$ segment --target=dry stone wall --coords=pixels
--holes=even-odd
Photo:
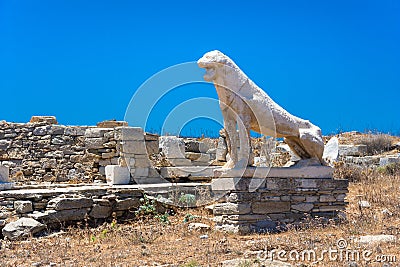
[[[61,224],[73,221],[80,221],[86,219],[105,219],[113,217],[117,218],[137,209],[139,206],[144,195],[143,190],[135,187],[129,188],[113,188],[97,186],[89,187],[73,187],[41,189],[9,190],[0,192],[0,204],[1,210],[0,215],[0,219],[9,221],[12,216],[23,217],[29,217],[48,225],[51,224]]]
[[[344,180],[328,178],[301,178],[297,177],[289,178],[281,178],[269,177],[266,179],[260,179],[261,183],[257,189],[253,191],[249,188],[252,179],[246,178],[225,178],[226,180],[235,179],[235,186],[227,192],[223,203],[216,204],[213,208],[217,229],[227,231],[244,233],[253,232],[275,232],[284,230],[288,224],[296,224],[300,223],[307,218],[333,218],[340,219],[340,212],[345,210],[347,204],[346,195],[348,192],[348,180]]]
[[[0,121],[0,165],[10,167],[10,177],[13,182],[27,182],[31,183],[44,182],[93,182],[94,180],[105,181],[105,166],[121,164],[121,155],[126,152],[123,147],[129,152],[128,158],[136,158],[136,164],[149,165],[147,153],[158,153],[158,137],[150,134],[146,135],[142,129],[124,126],[109,128],[105,128],[93,126],[68,126],[53,124],[55,120],[35,120],[35,123],[9,123],[4,121]],[[104,125],[112,127],[110,123]],[[131,142],[132,137],[137,140]],[[145,171],[141,169],[143,176]],[[128,144],[123,146],[124,142]]]
[[[105,122],[99,123],[95,126],[69,126],[59,125],[54,117],[40,117],[35,117],[28,123],[11,123],[0,120],[0,166],[9,167],[11,182],[35,184],[43,182],[51,182],[88,183],[96,181],[106,182],[106,165],[118,166],[129,169],[132,183],[156,183],[160,182],[159,172],[153,166],[171,166],[176,164],[180,166],[183,161],[189,166],[209,165],[215,160],[216,148],[211,141],[207,144],[190,138],[164,137],[174,140],[182,140],[182,158],[164,160],[165,152],[174,148],[160,145],[160,136],[144,132],[141,127],[128,127],[126,122]]]

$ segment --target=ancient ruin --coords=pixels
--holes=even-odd
[[[193,195],[196,201],[189,205],[202,206],[212,204],[217,229],[236,232],[275,231],[277,226],[286,223],[301,220],[306,214],[320,216],[335,217],[346,205],[347,180],[332,180],[332,168],[324,166],[312,166],[284,168],[280,167],[252,167],[227,173],[221,171],[221,166],[226,164],[227,147],[225,135],[217,139],[204,139],[200,141],[193,138],[180,138],[172,136],[160,136],[144,132],[142,128],[126,126],[126,122],[100,123],[96,126],[70,126],[58,125],[56,119],[37,118],[32,123],[15,123],[1,122],[0,127],[0,173],[1,181],[0,204],[3,210],[3,226],[9,221],[14,221],[15,216],[32,218],[46,225],[56,225],[85,219],[96,220],[105,220],[113,216],[121,217],[129,215],[131,211],[137,209],[140,201],[145,195],[157,200],[161,208],[180,204],[175,193]],[[257,140],[253,140],[252,149],[258,159],[260,146]]]
[[[60,126],[54,116],[33,116],[29,123],[18,123],[0,122],[0,200],[3,234],[10,239],[20,238],[12,231],[18,223],[10,225],[17,218],[29,218],[33,228],[40,229],[83,220],[96,222],[113,218],[132,216],[144,198],[157,202],[158,209],[165,210],[174,206],[194,207],[208,205],[214,216],[215,228],[224,231],[244,233],[255,232],[275,232],[284,230],[286,224],[298,222],[309,216],[329,218],[337,218],[345,208],[349,180],[333,179],[333,168],[321,165],[324,147],[320,129],[309,122],[293,116],[277,105],[240,70],[228,57],[217,51],[212,51],[198,61],[198,65],[207,69],[205,79],[214,82],[218,93],[225,126],[218,139],[207,138],[197,139],[146,133],[142,128],[129,126],[125,121],[103,121],[94,126]],[[328,143],[325,157],[329,163],[334,162],[339,152],[338,142],[333,139]],[[284,137],[284,141],[277,144],[270,139],[249,137],[249,130],[276,137]],[[355,148],[348,147],[347,152]],[[237,136],[236,127],[240,130]]]

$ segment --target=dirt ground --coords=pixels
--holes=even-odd
[[[163,266],[221,266],[225,260],[241,258],[246,260],[240,266],[260,266],[267,252],[283,250],[300,252],[313,249],[318,253],[338,246],[339,242],[347,242],[346,251],[371,251],[370,263],[362,259],[357,261],[342,259],[331,260],[327,256],[322,260],[286,260],[294,266],[400,266],[400,246],[399,242],[366,244],[361,246],[354,240],[363,235],[390,234],[400,238],[400,176],[391,176],[377,175],[356,183],[351,183],[348,198],[349,204],[346,211],[347,220],[340,223],[331,222],[326,225],[317,219],[305,221],[302,228],[291,228],[286,232],[278,234],[263,234],[241,235],[224,233],[212,230],[188,231],[188,224],[194,222],[200,222],[213,226],[212,217],[205,209],[187,210],[179,210],[174,216],[142,216],[134,220],[125,222],[112,221],[95,228],[88,227],[83,223],[46,237],[33,237],[25,241],[1,241],[0,256],[0,266]],[[365,200],[371,203],[371,208],[359,208],[358,200]],[[386,256],[386,261],[392,261],[391,265],[384,265],[377,256]]]

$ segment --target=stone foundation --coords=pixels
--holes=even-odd
[[[138,207],[145,204],[141,202],[145,195],[149,198],[160,200],[154,204],[160,213],[164,213],[167,206],[174,207],[173,203],[184,205],[178,201],[181,194],[191,194],[195,196],[196,201],[201,201],[201,197],[198,192],[210,191],[210,184],[197,184],[193,183],[177,184],[163,183],[165,184],[147,185],[126,185],[118,186],[96,185],[67,185],[63,184],[34,186],[17,187],[13,190],[0,191],[0,221],[4,219],[8,222],[13,220],[12,217],[29,217],[47,225],[54,224],[62,225],[76,221],[107,219],[118,218],[124,216],[133,216]],[[4,224],[0,225],[0,231]]]
[[[212,184],[213,193],[220,191],[226,193],[222,203],[214,204],[213,211],[216,222],[216,229],[220,230],[243,233],[254,232],[275,232],[284,229],[287,224],[297,223],[308,217],[336,218],[340,211],[344,211],[346,204],[346,195],[348,191],[348,180],[340,180],[332,179],[329,175],[325,178],[318,175],[318,168],[321,173],[327,173],[329,167],[312,167],[314,171],[310,172],[310,167],[300,168],[287,168],[286,173],[293,175],[289,177],[282,177],[286,168],[272,169],[267,176],[254,176],[255,168],[250,168],[241,175],[244,177],[228,177],[230,173],[226,173],[221,177],[215,179]],[[267,169],[258,168],[259,173],[267,173]],[[316,177],[312,179],[312,173],[315,173]],[[292,176],[297,173],[303,176]],[[221,176],[220,172],[216,171],[217,175]]]

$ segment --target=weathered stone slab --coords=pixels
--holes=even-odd
[[[98,219],[102,219],[107,218],[111,215],[112,209],[112,207],[110,206],[106,206],[98,204],[94,204],[92,209],[89,214],[90,217]]]
[[[201,153],[205,153],[208,151],[209,147],[203,142],[195,140],[185,140],[185,151],[188,152]]]
[[[146,155],[136,155],[134,159],[135,161],[134,166],[132,167],[139,168],[148,168],[152,166],[152,163],[150,161],[148,156]]]
[[[169,181],[166,180],[160,177],[134,177],[133,179],[136,183],[137,184],[141,186],[146,185],[165,184],[169,184]]]
[[[86,138],[85,141],[85,145],[86,149],[99,149],[104,147],[104,143],[107,141],[102,137],[98,137],[94,138]]]
[[[339,156],[362,156],[366,154],[367,152],[367,146],[365,145],[339,145]]]
[[[99,121],[96,125],[97,127],[102,128],[109,128],[122,127],[126,127],[128,126],[128,122],[124,121],[108,120],[100,122]]]
[[[358,157],[348,156],[344,158],[344,161],[347,163],[361,165],[365,166],[374,165],[379,165],[380,161],[380,156],[372,156]]]
[[[334,169],[330,167],[326,166],[313,166],[299,167],[293,166],[295,167],[276,167],[272,168],[266,167],[248,167],[245,169],[216,169],[214,172],[214,177],[218,178],[233,177],[261,178],[265,178],[269,177],[274,178],[332,178]]]
[[[53,209],[57,211],[63,210],[76,209],[90,208],[93,204],[93,200],[91,198],[79,197],[64,197],[60,196],[62,197],[57,197],[49,201],[49,202],[47,206],[48,209]]]
[[[398,156],[392,156],[384,157],[380,158],[380,160],[379,165],[382,166],[387,166],[385,165],[400,163],[400,155],[396,155]]]
[[[0,140],[0,151],[7,151],[11,146],[12,142],[9,140]]]
[[[345,208],[344,204],[343,206],[337,205],[330,205],[328,206],[324,206],[318,207],[318,210],[321,212],[336,212],[342,210],[346,209]]]
[[[132,177],[132,178],[136,179],[137,178],[148,178],[149,176],[150,171],[148,170],[151,168],[130,168],[130,173]]]
[[[216,153],[216,160],[221,161],[226,161],[226,157],[228,152],[227,149],[227,144],[225,138],[221,137],[219,137],[218,142]]]
[[[104,137],[105,133],[112,131],[114,130],[111,128],[88,128],[85,132],[85,137],[88,138],[95,138]]]
[[[52,125],[49,130],[49,134],[54,135],[63,135],[65,131],[66,127],[62,125]]]
[[[213,178],[214,176],[214,170],[220,167],[206,167],[190,166],[184,167],[164,167],[160,169],[161,171],[161,176],[165,178],[186,178],[190,177],[195,178],[195,177],[204,178]]]
[[[336,200],[336,198],[332,195],[321,195],[320,198],[320,202],[335,202]]]
[[[38,136],[43,136],[47,135],[50,129],[50,126],[39,126],[41,127],[36,127],[33,131],[33,135]]]
[[[116,200],[115,206],[114,209],[118,211],[125,210],[134,209],[138,208],[140,204],[139,199],[135,198],[131,198],[127,199],[121,200]]]
[[[247,214],[251,212],[251,207],[250,203],[219,203],[215,205],[213,211],[214,215],[224,215],[243,214]]]
[[[159,139],[159,147],[164,155],[169,159],[186,159],[185,156],[185,144],[183,138],[179,138],[175,136],[161,136]]]
[[[64,210],[58,211],[52,210],[48,210],[44,212],[37,212],[27,215],[30,217],[36,220],[41,221],[45,223],[50,223],[72,221],[79,221],[84,219],[87,215],[89,209],[72,209],[68,210]]]
[[[39,123],[54,124],[58,124],[57,120],[55,116],[32,116],[29,122],[32,123]]]
[[[338,160],[339,154],[339,141],[337,137],[332,137],[325,146],[324,148],[323,159],[329,163],[332,164]]]
[[[159,135],[157,134],[147,133],[145,133],[144,137],[146,142],[147,141],[158,141],[159,139]]]
[[[298,203],[300,204],[295,204],[290,207],[294,210],[296,210],[302,212],[310,212],[314,207],[314,205],[310,203]]]
[[[0,166],[0,183],[7,182],[9,181],[9,167],[1,165]]]
[[[159,152],[159,144],[158,139],[155,141],[147,141],[147,140],[145,141],[146,145],[147,152],[149,155],[154,154],[158,154]]]
[[[202,162],[206,162],[210,161],[210,155],[205,153],[189,152],[185,152],[185,157],[190,160],[193,161],[195,162],[193,163]]]
[[[246,178],[220,178],[216,179],[213,179],[211,185],[212,191],[217,191],[215,192],[222,191],[236,190],[239,191],[248,191],[252,192],[260,188],[265,186],[266,180],[265,178],[254,178],[250,179]]]
[[[122,152],[124,153],[137,154],[146,155],[147,153],[147,151],[145,141],[133,141],[127,140],[129,141],[125,141],[121,142],[122,148]]]
[[[192,161],[189,160],[185,158],[169,158],[168,160],[171,165],[174,166],[192,166]]]
[[[290,211],[291,205],[290,207],[290,202],[267,201],[266,201],[264,202],[254,202],[252,205],[252,209],[253,213],[258,214],[280,213]]]
[[[14,204],[14,208],[17,213],[23,214],[28,213],[33,211],[32,201],[15,201]]]
[[[130,173],[128,168],[126,167],[121,167],[117,165],[109,165],[105,167],[105,170],[106,180],[109,185],[120,185],[129,184],[130,182]]]
[[[45,229],[45,225],[31,218],[22,218],[14,222],[8,223],[2,230],[3,235],[9,239],[10,240],[17,240],[21,239],[26,238],[41,231]]]
[[[126,141],[144,141],[144,132],[142,128],[138,127],[118,127],[114,129],[116,129],[114,138],[117,140]]]

